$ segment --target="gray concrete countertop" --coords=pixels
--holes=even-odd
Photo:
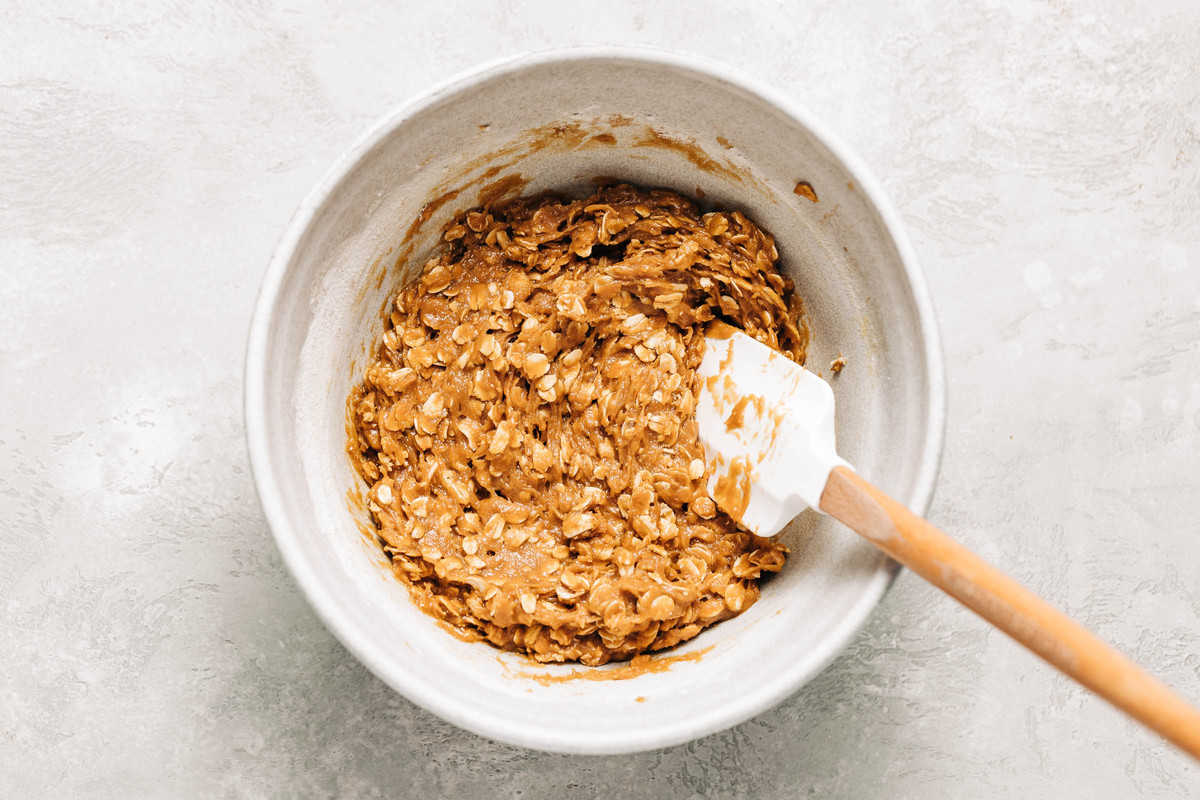
[[[502,55],[572,43],[643,43],[720,58],[800,99],[858,149],[892,193],[924,265],[943,328],[950,386],[946,453],[932,519],[1200,701],[1200,5],[1112,2],[1087,12],[1062,2],[689,3],[687,15],[664,4],[430,3],[398,10],[358,1],[305,9],[227,0],[136,8],[10,1],[0,26],[0,611],[0,794],[6,797],[434,796],[516,798],[811,797],[1198,797],[1200,768],[905,573],[850,648],[805,689],[754,721],[681,747],[631,757],[575,758],[526,751],[475,738],[419,710],[372,677],[324,629],[282,566],[257,503],[242,439],[241,376],[244,340],[259,278],[293,208],[342,149],[383,112],[450,74]]]

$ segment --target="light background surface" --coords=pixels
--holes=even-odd
[[[681,747],[629,757],[577,758],[524,751],[471,736],[419,710],[372,677],[325,631],[283,568],[258,507],[243,444],[240,383],[244,341],[259,279],[294,207],[341,150],[387,110],[456,72],[497,57],[566,44],[646,44],[721,59],[795,97],[837,130],[871,165],[895,201],[927,273],[948,355],[949,417],[943,472],[930,518],[1200,701],[1200,10],[1194,2],[1077,4],[1054,2],[595,3],[567,10],[556,3],[337,4],[299,8],[224,0],[145,7],[19,2],[0,5],[0,794],[8,797],[295,796],[562,798],[756,797],[1197,797],[1200,769],[905,572],[851,647],[825,673],[777,708],[736,728]]]

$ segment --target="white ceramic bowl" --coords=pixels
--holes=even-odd
[[[779,702],[816,674],[847,643],[894,578],[896,567],[852,533],[810,511],[784,533],[794,553],[751,610],[702,633],[678,652],[703,654],[698,660],[674,662],[668,671],[622,680],[539,683],[529,673],[563,675],[579,666],[536,667],[517,656],[453,638],[411,604],[404,587],[383,568],[380,549],[360,533],[346,492],[357,483],[345,454],[344,402],[370,344],[381,332],[379,309],[402,276],[390,266],[401,256],[418,267],[453,213],[476,204],[484,186],[519,173],[527,191],[586,189],[594,176],[615,176],[643,184],[675,187],[726,208],[742,208],[775,235],[786,270],[805,299],[815,337],[808,365],[818,371],[843,352],[848,366],[835,380],[840,450],[862,473],[920,512],[928,506],[936,476],[944,418],[944,378],[934,318],[919,269],[894,213],[864,166],[793,101],[703,61],[647,51],[589,49],[543,53],[495,65],[445,84],[391,115],[350,149],[298,209],[266,273],[250,335],[246,374],[246,412],[249,448],[261,500],[280,552],[325,624],[374,673],[410,700],[458,725],[494,739],[545,750],[581,753],[629,752],[676,744],[735,724]],[[794,193],[798,180],[812,184],[817,202]]]

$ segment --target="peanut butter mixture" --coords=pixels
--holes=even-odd
[[[443,252],[429,261],[420,277],[397,293],[373,361],[348,400],[351,458],[370,489],[368,506],[383,548],[420,607],[461,634],[547,662],[576,661],[593,666],[672,646],[747,608],[757,599],[760,575],[781,569],[787,552],[779,542],[750,535],[717,509],[705,490],[706,464],[694,417],[705,323],[720,317],[802,363],[808,338],[799,300],[778,269],[773,239],[739,212],[699,213],[692,201],[672,192],[616,184],[579,201],[543,196],[468,212],[447,228]]]

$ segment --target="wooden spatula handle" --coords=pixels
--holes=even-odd
[[[839,466],[830,473],[819,507],[874,543],[886,553],[950,595],[1075,680],[1200,760],[1200,711],[1096,636],[848,469]]]

